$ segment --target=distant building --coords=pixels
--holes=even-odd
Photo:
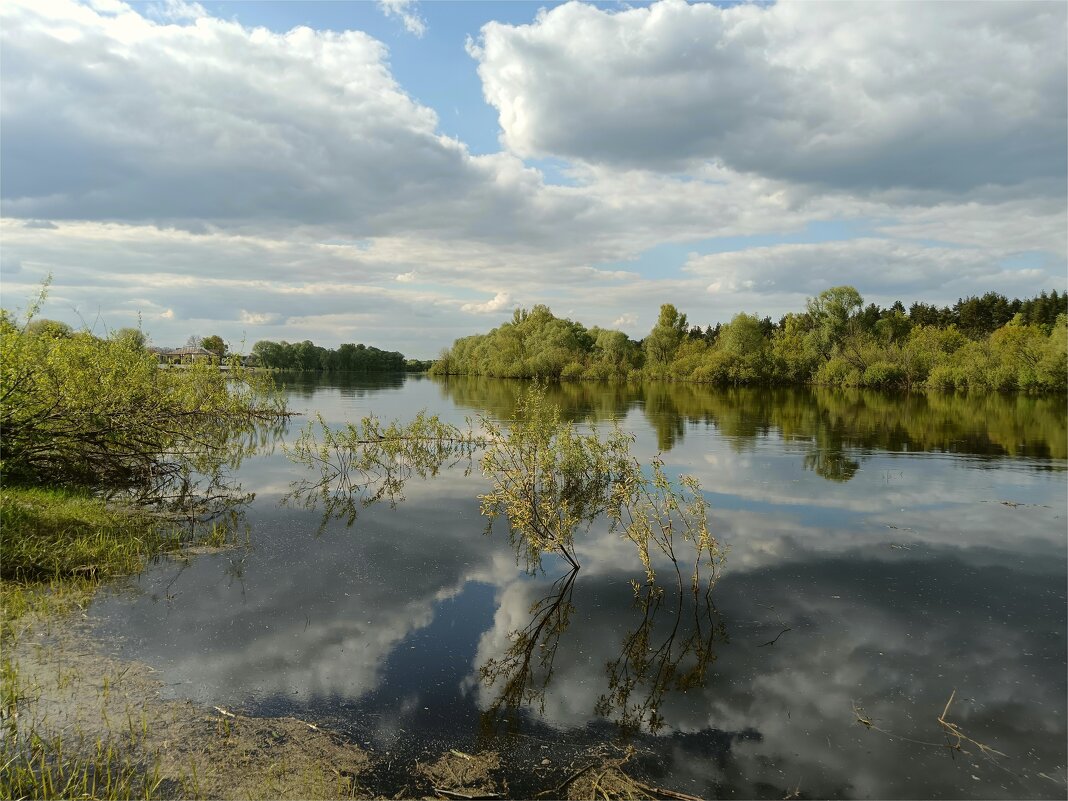
[[[147,349],[156,355],[157,360],[162,364],[190,364],[200,362],[218,362],[218,355],[201,347],[162,348],[158,347],[152,347]]]

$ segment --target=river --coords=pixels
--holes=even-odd
[[[381,757],[381,788],[399,787],[414,761],[450,749],[500,751],[513,795],[535,790],[537,771],[593,746],[632,744],[634,768],[657,785],[707,797],[942,798],[1065,797],[1066,619],[1068,468],[1065,398],[927,396],[819,389],[719,390],[689,384],[565,384],[548,390],[567,418],[603,431],[617,424],[635,436],[634,453],[645,462],[660,453],[669,475],[696,475],[710,503],[710,529],[727,553],[721,575],[707,600],[668,589],[656,605],[630,586],[644,577],[632,546],[600,525],[576,542],[581,570],[570,576],[562,560],[546,558],[541,574],[527,575],[501,529],[487,534],[477,498],[488,484],[463,464],[405,485],[402,502],[352,506],[354,517],[286,499],[304,472],[281,452],[313,412],[336,424],[367,416],[408,419],[424,408],[456,424],[479,415],[508,419],[522,383],[471,378],[289,376],[283,380],[297,418],[238,468],[235,478],[256,497],[245,512],[247,547],[161,562],[99,594],[90,611],[101,640],[157,669],[171,696],[259,715],[293,715],[343,733]],[[955,691],[946,719],[969,739],[960,740],[938,721]]]

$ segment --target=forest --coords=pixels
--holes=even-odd
[[[431,363],[412,359],[406,360],[402,353],[382,350],[372,346],[348,343],[340,345],[337,349],[328,349],[314,344],[307,340],[297,343],[260,340],[253,346],[252,353],[259,365],[271,369],[308,371],[341,372],[421,371],[428,369]]]
[[[642,340],[633,340],[623,332],[593,327],[556,316],[544,305],[514,311],[512,320],[488,332],[461,338],[441,353],[430,372],[441,375],[477,375],[497,377],[605,380],[682,380],[724,385],[780,385],[812,383],[825,385],[880,388],[1064,392],[1068,383],[1068,293],[1044,292],[1034,298],[1011,300],[996,292],[960,300],[950,308],[916,302],[907,309],[900,301],[885,308],[865,302],[856,288],[839,285],[807,300],[804,310],[786,314],[779,321],[739,312],[726,324],[695,326],[673,304],[662,304],[657,323]]]

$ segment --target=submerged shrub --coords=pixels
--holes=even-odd
[[[421,413],[411,423],[383,425],[374,417],[333,430],[320,418],[307,426],[299,439],[285,450],[292,459],[318,472],[319,480],[305,485],[297,493],[303,500],[323,502],[329,513],[354,519],[357,507],[388,497],[393,503],[401,499],[404,482],[412,476],[434,476],[443,465],[475,457],[491,488],[480,496],[482,513],[490,522],[506,519],[517,554],[531,571],[539,569],[543,555],[555,552],[577,569],[575,537],[600,519],[633,543],[649,580],[655,578],[654,555],[658,551],[675,561],[677,548],[685,544],[696,553],[687,555],[695,583],[702,567],[713,577],[722,555],[707,526],[707,505],[696,479],[683,476],[677,485],[667,479],[661,460],[653,460],[650,473],[630,454],[631,437],[616,426],[609,435],[579,432],[572,422],[562,420],[557,406],[546,401],[544,388],[536,383],[521,397],[507,426],[484,416],[462,429]]]

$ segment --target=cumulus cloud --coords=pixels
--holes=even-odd
[[[415,36],[420,38],[424,36],[427,30],[426,21],[418,14],[416,0],[378,0],[378,6],[387,17],[396,16],[400,18],[406,30]]]
[[[469,51],[477,59],[487,101],[498,109],[503,142],[516,153],[667,170],[682,169],[696,160],[713,160],[738,170],[789,180],[857,190],[907,189],[954,193],[985,185],[1043,184],[1049,192],[1063,195],[1067,140],[1065,6],[1056,4],[775,3],[729,6],[666,0],[651,6],[617,11],[574,2],[541,13],[531,25],[487,24]]]
[[[80,3],[15,0],[0,5],[2,224],[5,296],[27,298],[48,271],[56,277],[45,313],[75,324],[70,309],[101,309],[111,326],[133,324],[136,309],[144,310],[157,342],[181,341],[199,327],[236,341],[247,323],[265,338],[310,339],[330,346],[375,332],[379,346],[424,356],[481,326],[469,315],[506,311],[517,297],[527,304],[545,303],[590,325],[620,325],[622,309],[649,310],[671,301],[702,323],[727,318],[741,308],[779,315],[828,285],[854,282],[867,297],[876,290],[941,302],[994,288],[1014,295],[1065,284],[1064,159],[1046,159],[1046,177],[1061,177],[1058,192],[1043,194],[1020,152],[1043,157],[1063,133],[1063,102],[1042,93],[1064,77],[1015,46],[1043,14],[1064,16],[1057,6],[981,6],[894,13],[892,7],[804,6],[719,8],[669,3],[614,13],[574,3],[542,14],[529,26],[488,25],[473,46],[488,96],[500,104],[508,151],[478,155],[439,131],[436,111],[409,96],[390,71],[386,46],[365,33],[248,28],[180,2],[136,9],[115,0]],[[990,160],[990,169],[1014,171],[1016,184],[962,189],[988,177],[923,189],[899,163],[908,139],[933,151],[958,135],[961,158],[944,160],[948,170],[964,170],[963,157],[1010,125],[1020,126],[1015,147]],[[812,222],[859,219],[871,242],[854,245],[857,262],[845,255],[783,250],[743,256],[695,257],[683,271],[684,254],[720,237],[800,236]],[[988,23],[975,48],[1007,43],[995,97],[986,65],[968,82],[947,60],[930,22],[956,16],[964,31]],[[915,29],[933,71],[914,88],[895,71],[866,76],[875,110],[856,109],[858,76],[838,70],[848,51],[858,68],[908,50],[901,37]],[[990,123],[967,131],[924,106],[928,84],[947,96],[946,115],[971,98],[993,112]],[[885,110],[914,101],[932,120],[925,135],[907,135],[891,125],[865,145]],[[796,18],[799,43],[812,44],[813,28],[825,22],[837,48],[769,50],[777,64],[754,42],[790,42],[781,27]],[[784,84],[791,87],[781,113],[804,146],[781,147],[787,136],[752,111],[779,99]],[[546,184],[542,171],[519,156],[544,151],[564,155],[568,185]],[[815,191],[805,170],[820,171],[835,188]],[[1040,36],[1034,40],[1056,66],[1064,54]],[[758,94],[735,66],[739,57],[762,83]],[[660,259],[638,257],[661,245],[684,245]],[[875,168],[902,178],[880,192]],[[924,280],[913,258],[942,265]],[[848,110],[859,146],[842,140]],[[811,85],[793,86],[799,64],[805,64]],[[1035,101],[1008,117],[1012,96]],[[634,94],[646,76],[658,76],[647,96]],[[837,41],[851,36],[869,49],[855,52]],[[606,47],[604,37],[617,34],[626,47]],[[668,114],[680,92],[692,102]],[[833,89],[841,104],[815,102]],[[882,43],[869,16],[891,33]],[[811,118],[796,111],[800,102],[812,102]],[[665,52],[685,44],[674,63]],[[722,96],[737,82],[739,99]]]
[[[39,4],[15,2],[3,5],[3,65],[3,209],[6,216],[113,220],[265,229],[275,224],[343,224],[350,237],[381,232],[395,222],[395,209],[406,209],[405,228],[463,229],[452,209],[472,220],[470,204],[481,210],[496,203],[506,211],[524,202],[516,187],[525,177],[507,158],[472,158],[461,143],[438,134],[435,111],[413,101],[395,82],[385,63],[386,47],[363,32],[314,31],[301,26],[283,34],[204,16],[192,24],[158,24],[125,7],[106,15],[72,3]]]
[[[707,291],[713,293],[753,292],[766,294],[788,292],[813,295],[832,285],[851,284],[881,298],[957,297],[977,285],[1018,293],[1031,291],[1062,282],[1060,277],[1046,270],[1030,268],[1011,269],[1003,265],[1005,253],[975,248],[926,246],[911,242],[876,238],[857,239],[809,244],[787,244],[691,257],[683,269],[707,281]]]
[[[510,293],[502,291],[497,293],[493,298],[483,303],[472,302],[463,304],[461,310],[469,313],[482,314],[492,313],[501,311],[513,305]]]
[[[253,312],[243,309],[241,309],[239,318],[242,323],[253,325],[261,325],[276,324],[282,320],[282,316],[276,313]]]

